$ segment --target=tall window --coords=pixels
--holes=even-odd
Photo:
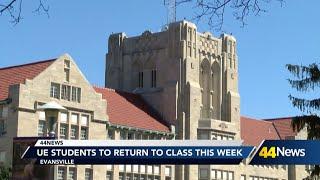
[[[130,140],[134,140],[134,133],[132,132],[128,132],[127,139]]]
[[[242,174],[240,178],[240,180],[246,180],[246,175],[244,175]]]
[[[5,135],[7,131],[6,130],[6,120],[4,119],[0,119],[0,136],[4,135],[4,133]]]
[[[124,173],[119,173],[119,180],[125,180],[125,177]]]
[[[0,118],[4,117],[3,116],[3,107],[4,106],[0,105]]]
[[[88,138],[88,131],[87,127],[81,127],[81,140],[87,140]]]
[[[41,136],[45,136],[45,121],[41,120],[39,120],[38,129],[38,136],[43,137]]]
[[[92,180],[93,178],[92,176],[93,172],[92,174],[92,169],[90,169],[86,168],[85,171],[85,180]]]
[[[151,73],[151,87],[155,88],[156,86],[156,70],[152,70]]]
[[[143,72],[139,72],[138,76],[139,74],[138,81],[139,79],[138,84],[139,82],[138,86],[141,88],[143,88]]]
[[[171,180],[172,173],[171,166],[166,166],[165,169],[165,180]]]
[[[76,169],[74,168],[69,168],[68,180],[76,180],[77,179],[76,174]]]
[[[134,174],[133,180],[139,180],[139,175],[138,174]]]
[[[113,172],[111,171],[107,171],[106,176],[106,180],[113,180]]]
[[[78,137],[77,133],[78,135],[77,126],[72,125],[71,128],[70,135],[70,139],[77,139]]]
[[[76,87],[72,87],[72,93],[71,97],[72,95],[71,99],[72,101],[76,101],[77,99],[77,88]]]
[[[108,129],[107,138],[109,140],[114,139],[114,130]]]
[[[60,138],[63,139],[67,139],[68,129],[67,124],[60,124]]]
[[[69,82],[70,78],[70,70],[65,68],[64,70],[65,76],[65,81],[68,82]]]
[[[0,163],[4,163],[4,162],[6,158],[6,151],[0,151]]]
[[[210,88],[210,76],[211,72],[210,63],[208,59],[204,59],[201,64],[200,75],[200,83],[202,99],[202,103],[201,114],[200,114],[202,118],[210,118],[210,95],[211,97]]]
[[[70,89],[71,87],[66,85],[62,85],[61,98],[62,99],[70,101]]]
[[[65,80],[67,82],[69,82],[70,78],[70,61],[69,60],[65,60],[64,62],[64,66]]]
[[[51,83],[50,93],[50,97],[58,99],[60,98],[60,84],[55,83]]]
[[[72,96],[71,94],[71,100],[75,102],[79,102],[80,104],[81,98],[81,88],[76,87],[72,87],[72,93],[71,91]]]
[[[120,131],[120,140],[126,140],[127,138],[127,133],[124,131]]]
[[[66,172],[64,167],[59,167],[58,169],[57,180],[65,180],[65,174]]]

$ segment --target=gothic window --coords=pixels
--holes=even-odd
[[[143,88],[143,72],[139,72],[138,75],[138,87]]]
[[[202,115],[204,118],[208,118],[209,117],[210,107],[210,82],[211,70],[209,61],[206,59],[204,59],[201,64],[200,75],[200,86],[202,89]]]
[[[213,92],[212,97],[212,106],[215,107],[219,106],[220,102],[219,103],[220,89],[220,81],[221,77],[220,73],[220,66],[218,62],[216,61],[215,61],[212,66],[212,87],[211,87]],[[216,107],[215,109],[217,109]]]
[[[143,85],[142,79],[141,79],[142,77],[140,76],[143,76],[141,65],[137,59],[132,65],[132,89],[134,89],[138,87],[142,87],[139,85]]]
[[[155,88],[156,86],[156,70],[152,70],[151,73],[151,87]]]
[[[144,87],[151,88],[149,87],[153,88],[156,87],[156,66],[155,61],[156,63],[155,59],[150,58],[148,59],[144,62],[143,68],[146,73],[144,77]]]

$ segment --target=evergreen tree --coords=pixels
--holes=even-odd
[[[295,97],[290,94],[289,98],[292,103],[294,107],[298,108],[302,113],[302,115],[293,118],[291,123],[293,130],[299,132],[304,129],[308,130],[307,131],[307,139],[312,140],[319,140],[320,138],[320,98],[310,99],[301,98]],[[286,66],[289,71],[294,77],[294,79],[288,79],[290,85],[299,92],[306,93],[315,92],[320,86],[320,75],[319,64],[314,63],[307,66],[286,64]],[[312,179],[319,176],[320,172],[320,168],[319,165],[315,165],[313,169],[309,173],[310,175],[305,179]]]
[[[9,180],[10,178],[11,169],[7,167],[3,166],[0,165],[0,180]]]

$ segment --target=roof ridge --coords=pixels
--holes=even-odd
[[[241,116],[240,119],[242,117],[247,119],[250,120],[264,123],[268,123],[271,124],[269,123],[273,124],[273,122],[266,121],[263,119],[257,119],[246,116]]]
[[[0,70],[4,70],[14,68],[26,66],[37,64],[44,63],[57,60],[57,58],[52,58],[54,59],[42,60],[41,60],[29,63],[22,64],[10,66],[4,67],[0,67]]]
[[[264,121],[268,121],[271,120],[269,121],[274,120],[280,120],[291,119],[295,116],[288,116],[286,117],[272,118],[263,119]]]
[[[115,91],[115,89],[104,87],[97,85],[92,85],[93,88],[104,89],[104,90]]]

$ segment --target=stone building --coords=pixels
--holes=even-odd
[[[139,94],[155,109],[159,112],[163,119],[176,125],[175,131],[177,139],[189,139],[236,140],[243,139],[246,143],[250,136],[245,136],[248,132],[244,130],[246,126],[240,125],[252,122],[246,118],[240,118],[240,98],[238,90],[238,60],[236,46],[236,40],[232,35],[223,34],[219,37],[215,37],[209,32],[201,33],[197,31],[197,27],[192,22],[181,21],[170,24],[165,31],[153,33],[147,30],[139,36],[128,37],[123,33],[112,34],[109,38],[108,47],[108,52],[106,56],[106,87]],[[241,165],[242,166],[185,165],[175,167],[175,175],[176,179],[254,179],[265,179],[269,180],[280,179],[289,179],[286,166],[269,170],[263,168]],[[254,122],[254,126],[260,126],[266,132],[257,132],[261,139],[281,139],[271,122]],[[285,129],[292,131],[289,124]],[[259,145],[260,142],[254,144],[250,145]]]
[[[272,139],[305,138],[305,134],[293,132],[290,127],[290,118],[263,120],[258,120],[240,116],[240,97],[238,91],[238,62],[235,37],[224,34],[217,38],[209,33],[199,33],[195,25],[186,21],[169,24],[167,29],[154,33],[147,31],[137,37],[127,37],[124,33],[112,34],[109,38],[106,66],[106,81],[105,88],[93,86],[88,82],[72,58],[66,54],[55,59],[8,67],[0,68],[0,165],[12,165],[12,137],[48,136],[48,124],[43,111],[37,110],[39,106],[53,101],[66,108],[68,112],[59,112],[56,134],[59,139],[120,139],[124,140],[141,139],[160,139],[164,140],[181,139],[242,140],[244,144],[258,146],[263,139]],[[249,166],[247,160],[239,165],[183,165],[179,166],[167,165],[97,165],[55,166],[55,173],[56,179],[103,180],[107,179],[122,180],[155,180],[159,179],[164,180],[205,180],[299,180],[306,176],[305,166]]]
[[[37,107],[46,103],[53,101],[61,105],[68,110],[66,112],[60,112],[57,121],[56,136],[61,139],[79,139],[83,140],[90,139],[100,140],[115,139],[173,139],[174,133],[170,131],[172,127],[165,123],[146,103],[140,96],[131,93],[127,93],[105,88],[93,87],[85,78],[71,57],[67,54],[55,59],[49,60],[15,66],[0,68],[0,165],[11,166],[13,150],[12,141],[14,137],[39,137],[47,136],[49,132],[49,122],[46,120],[44,111],[39,111]],[[79,179],[90,180],[121,179],[125,177],[135,179],[156,179],[174,178],[172,166],[168,165],[78,165],[75,166],[70,165],[66,166],[56,166],[55,171],[56,180],[66,180]]]

